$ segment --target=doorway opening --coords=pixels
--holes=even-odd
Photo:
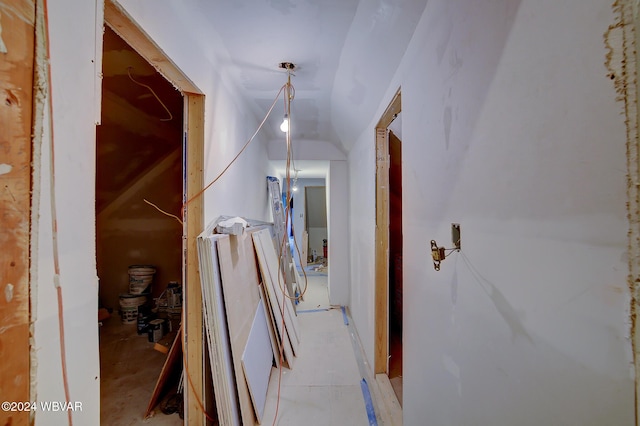
[[[402,185],[401,152],[401,124],[398,118],[401,111],[401,94],[399,89],[392,101],[376,126],[376,219],[375,252],[376,259],[375,274],[375,349],[374,369],[380,384],[387,387],[392,387],[399,404],[402,400],[402,319],[403,315],[402,266]]]
[[[120,304],[120,291],[131,293],[133,281],[128,267],[153,265],[152,287],[147,291],[153,297],[161,294],[171,281],[177,281],[182,290],[182,297],[172,301],[184,307],[181,315],[169,322],[173,325],[178,322],[183,331],[172,345],[179,344],[184,354],[190,386],[184,388],[184,418],[189,424],[200,425],[206,423],[203,409],[211,411],[205,398],[202,333],[202,304],[197,262],[196,236],[203,230],[203,200],[199,195],[203,187],[204,118],[204,95],[172,62],[115,0],[105,0],[105,35],[103,65],[103,124],[97,128],[96,230],[101,302],[105,304]],[[135,395],[132,388],[141,376],[132,361],[138,355],[126,352],[121,345],[123,372],[115,386]],[[137,336],[137,324],[127,324],[139,345],[152,345],[143,358],[145,364],[154,354],[155,342],[148,342],[148,335]],[[160,384],[161,363],[149,385],[144,384],[146,395],[151,396],[156,381]],[[144,199],[178,218],[167,217]],[[135,414],[140,416],[149,400],[141,407],[136,405]],[[108,320],[117,324],[122,319],[115,315]],[[136,244],[130,244],[126,233],[132,241],[136,236]],[[129,400],[118,411],[131,404]],[[117,341],[114,350],[123,342]]]
[[[160,306],[170,281],[181,287],[183,273],[182,242],[183,227],[178,220],[160,213],[145,200],[180,218],[183,198],[183,95],[107,25],[103,41],[102,125],[96,127],[96,226],[97,268],[99,279],[99,302],[112,316],[103,320],[100,332],[101,379],[101,422],[114,424],[122,422],[112,416],[127,415],[127,406],[138,412],[147,405],[166,357],[154,349],[154,344],[161,340],[172,343],[181,322],[181,303],[172,302],[171,306]],[[153,333],[151,322],[155,319],[165,321],[165,333]]]
[[[326,186],[305,186],[305,219],[306,245],[303,250],[307,252],[307,265],[311,265],[314,271],[319,272],[327,273],[328,262],[327,261],[327,244],[328,238],[327,219],[326,196]]]
[[[401,143],[401,116],[400,115],[390,124],[388,137],[389,147],[389,228],[389,334],[389,362],[388,375],[392,386],[400,404],[402,405],[402,352],[403,347],[402,334],[403,299],[403,271],[402,267],[403,251],[402,216],[402,173],[401,154],[402,150]]]

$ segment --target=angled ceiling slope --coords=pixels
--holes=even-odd
[[[424,9],[427,0],[208,0],[187,0],[183,6],[200,26],[192,29],[200,39],[216,40],[209,45],[220,60],[221,67],[239,89],[239,94],[247,100],[257,118],[261,121],[279,89],[286,82],[286,72],[277,68],[280,62],[289,61],[298,66],[292,81],[296,91],[292,106],[292,139],[324,140],[348,150],[353,142],[372,120]],[[284,114],[284,103],[279,101],[268,123],[266,140],[281,138],[279,126]],[[204,22],[208,28],[200,28]]]

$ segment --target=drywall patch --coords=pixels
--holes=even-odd
[[[461,377],[460,368],[458,364],[453,360],[453,358],[448,355],[443,355],[443,365],[445,369],[450,375],[454,377],[456,382],[458,395],[461,396],[462,391],[461,384]]]
[[[4,291],[5,297],[6,302],[9,303],[13,300],[14,290],[14,286],[10,283],[8,283],[5,287]]]
[[[12,168],[12,166],[8,164],[6,164],[2,163],[4,164],[0,164],[0,175],[7,174],[11,172]]]
[[[614,23],[610,25],[604,36],[606,51],[605,65],[608,71],[607,77],[613,82],[616,94],[616,100],[622,103],[626,134],[627,180],[627,217],[629,225],[628,234],[628,257],[629,273],[627,281],[630,295],[629,320],[630,326],[630,338],[633,350],[636,392],[635,398],[636,414],[636,422],[638,418],[638,398],[640,394],[638,386],[639,357],[637,317],[638,291],[640,284],[640,186],[638,123],[638,105],[636,37],[637,23],[634,14],[633,0],[616,0],[612,6],[614,14]]]
[[[2,33],[1,18],[2,16],[0,12],[0,53],[6,53],[8,52],[5,44],[2,38]]]

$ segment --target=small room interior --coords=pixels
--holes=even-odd
[[[181,322],[181,302],[167,305],[167,288],[170,282],[180,288],[183,275],[182,226],[180,219],[183,200],[183,96],[165,78],[109,27],[105,26],[103,47],[102,122],[96,129],[96,255],[99,284],[101,380],[101,419],[104,424],[123,424],[129,410],[146,406],[164,362],[165,354],[152,350],[155,343],[165,344],[160,349],[172,343]],[[161,343],[157,332],[154,337],[149,324],[154,319],[165,320],[166,334]]]
[[[0,283],[1,393],[13,401],[65,401],[65,412],[0,411],[0,424],[216,424],[215,415],[237,411],[249,426],[260,422],[243,358],[258,313],[264,312],[261,347],[267,358],[260,380],[267,425],[365,424],[533,426],[549,424],[637,425],[640,418],[638,383],[640,363],[636,305],[640,280],[639,172],[638,91],[639,13],[635,0],[546,2],[531,0],[384,0],[345,0],[327,5],[309,1],[241,1],[99,0],[72,2],[6,0],[0,8],[0,128],[0,176],[4,278]],[[285,293],[278,274],[292,264],[269,262],[274,217],[266,177],[280,176],[291,159],[311,187],[325,187],[325,219],[308,216],[302,188],[293,196],[293,220],[305,253],[292,255],[296,271],[309,269],[314,291],[297,306],[269,292],[269,284]],[[224,259],[201,268],[197,240],[221,217],[237,217],[261,224],[237,234],[214,231],[204,237]],[[378,121],[401,91],[403,112],[390,123],[388,152],[378,152]],[[241,282],[249,289],[252,305],[210,294],[214,282],[216,290]],[[192,375],[169,374],[160,393],[154,391],[170,358],[179,371],[185,364]],[[377,221],[384,190],[388,191],[388,222]],[[159,402],[152,418],[144,420],[145,409],[156,396]],[[306,175],[311,163],[322,163],[322,172]],[[388,182],[377,181],[379,170],[388,169]],[[153,317],[143,312],[147,303],[158,308]],[[279,128],[285,117],[291,126],[285,134]],[[223,319],[238,322],[224,329]]]

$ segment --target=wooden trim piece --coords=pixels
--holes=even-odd
[[[124,40],[152,65],[169,81],[185,94],[187,93],[202,94],[195,84],[185,75],[179,69],[153,40],[137,25],[131,25],[134,21],[116,0],[105,0],[105,11],[104,9],[105,22]]]
[[[401,111],[401,89],[399,88],[376,126],[376,220],[375,243],[375,286],[374,307],[375,311],[374,342],[374,373],[388,373],[388,365],[389,345],[388,338],[389,312],[389,199],[389,170],[390,166],[389,151],[389,134],[388,127]]]
[[[145,413],[144,418],[147,419],[160,402],[160,397],[163,392],[171,374],[176,370],[180,368],[180,361],[182,354],[182,325],[178,330],[171,347],[168,351],[167,357],[158,378]]]
[[[384,408],[379,407],[383,418],[385,420],[384,424],[394,426],[403,426],[402,409],[400,404],[387,374],[376,374],[375,378],[376,380],[376,384],[381,395],[381,401]]]
[[[374,358],[374,373],[387,373],[388,367],[388,284],[389,270],[389,173],[388,130],[384,128],[376,128],[376,215],[375,262],[375,324],[374,337],[375,341]]]
[[[399,88],[392,100],[390,104],[385,111],[382,116],[376,127],[379,128],[386,129],[401,111],[401,91]]]
[[[184,336],[187,359],[186,363],[193,387],[187,385],[186,412],[189,425],[200,425],[205,424],[204,414],[200,408],[198,400],[204,403],[204,397],[205,393],[203,344],[204,340],[202,295],[198,264],[197,245],[197,238],[204,228],[204,207],[203,197],[192,198],[202,190],[204,182],[204,95],[185,95],[186,131],[186,199],[191,201],[186,207],[185,225],[186,229],[185,274],[184,280],[186,291],[186,308],[184,314],[186,332]]]
[[[3,3],[4,8],[0,17],[0,24],[3,30],[2,37],[6,48],[0,57],[0,91],[2,98],[0,105],[0,185],[0,238],[2,248],[0,252],[0,343],[0,391],[3,401],[16,402],[30,401],[30,320],[29,289],[30,252],[32,146],[31,142],[32,126],[33,77],[35,32],[35,2],[10,0]],[[0,424],[5,425],[29,424],[30,414],[27,410],[1,410],[0,415]]]

